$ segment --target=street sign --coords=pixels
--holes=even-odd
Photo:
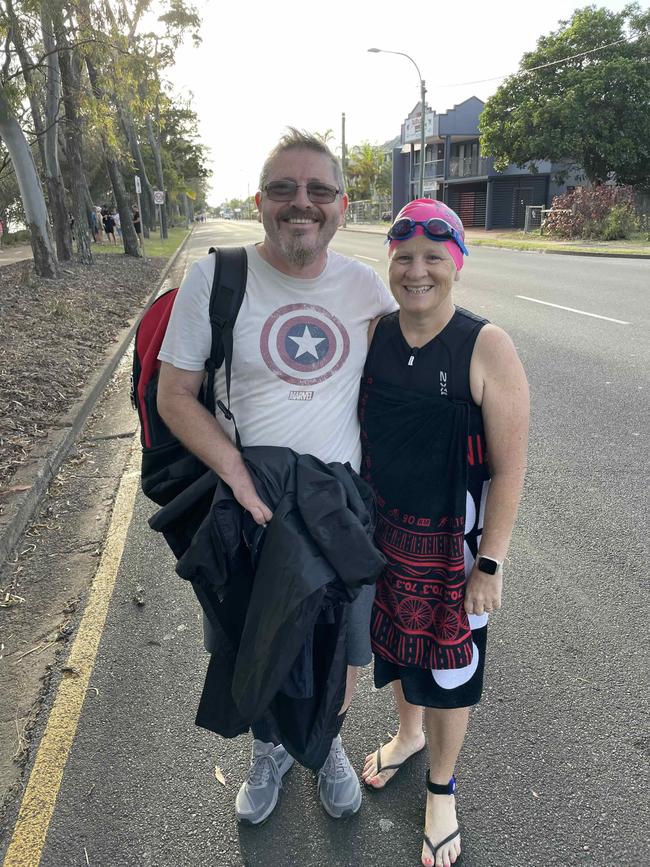
[[[136,175],[134,178],[135,184],[135,190],[136,194],[140,195],[142,191],[141,186],[141,182],[139,176]]]
[[[154,194],[154,204],[159,205],[163,205],[165,201],[165,191],[155,190],[153,196]]]

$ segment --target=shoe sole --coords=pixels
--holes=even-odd
[[[339,814],[332,813],[326,806],[323,801],[319,799],[324,810],[331,818],[337,820],[346,819],[357,813],[361,807],[362,801],[361,791],[359,791],[358,804],[350,806],[346,808]]]

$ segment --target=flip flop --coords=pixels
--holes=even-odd
[[[424,833],[424,840],[432,854],[432,861],[435,863],[437,853],[440,848],[460,835],[460,830],[458,827],[456,830],[434,846],[428,836]],[[460,855],[455,864],[458,864],[461,856]]]
[[[388,765],[382,765],[381,754],[382,745],[377,749],[374,755],[377,768],[376,773],[372,776],[374,777],[378,776],[382,771],[389,770],[398,770],[413,757],[424,750],[426,746],[426,741],[423,747],[407,756],[402,762]],[[377,786],[373,785],[366,780],[364,780],[364,784],[371,789],[378,790],[382,789],[393,779],[395,775],[385,782],[383,786]]]
[[[426,782],[428,791],[433,794],[444,795],[455,794],[456,786],[456,781],[454,776],[450,779],[449,784],[445,785],[435,784],[430,781],[429,772],[427,772]],[[460,828],[457,829],[435,845],[431,841],[425,832],[424,835],[424,840],[432,854],[432,861],[435,863],[436,856],[439,849],[460,835]],[[459,864],[461,855],[454,864]]]

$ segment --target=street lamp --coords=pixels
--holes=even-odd
[[[425,82],[421,75],[419,68],[414,59],[404,52],[393,51],[376,48],[368,48],[369,53],[385,53],[394,54],[405,57],[411,61],[417,70],[421,91],[421,132],[420,143],[421,147],[420,154],[419,198],[424,197],[424,183],[425,143],[425,99],[426,93]]]

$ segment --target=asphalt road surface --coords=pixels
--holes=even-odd
[[[648,518],[650,263],[642,261],[556,256],[474,247],[456,290],[456,301],[504,327],[515,341],[530,379],[533,407],[529,473],[505,579],[505,608],[491,619],[485,697],[472,716],[470,732],[458,766],[458,802],[465,867],[552,867],[562,865],[634,867],[650,863],[648,828],[647,526]],[[297,766],[287,775],[279,807],[263,828],[238,828],[232,802],[248,763],[249,738],[225,741],[192,725],[208,660],[201,648],[200,619],[191,589],[174,575],[172,555],[145,524],[154,507],[138,493],[100,647],[40,861],[46,867],[149,865],[155,867],[369,865],[418,865],[425,798],[423,755],[400,773],[383,793],[366,793],[361,811],[346,822],[333,822],[319,806],[313,774]],[[344,728],[344,741],[355,766],[396,728],[389,691],[374,692],[367,669]],[[190,258],[201,256],[212,243],[236,244],[262,238],[258,224],[217,222],[199,226],[192,237]],[[349,231],[338,233],[333,248],[369,263],[386,277],[386,249],[380,236]],[[144,587],[145,606],[131,602],[137,586]],[[225,787],[214,777],[217,765],[225,777]]]

